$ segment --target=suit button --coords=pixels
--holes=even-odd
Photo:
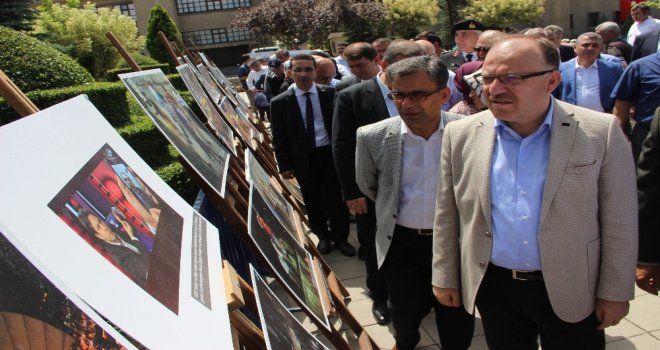
[[[486,266],[485,265],[485,263],[483,262],[479,262],[479,266],[482,267]]]
[[[485,233],[486,238],[487,237],[491,237],[491,233],[487,231]]]

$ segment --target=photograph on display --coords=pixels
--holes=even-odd
[[[225,95],[220,89],[206,68],[206,67],[201,64],[196,66],[191,63],[187,60],[196,73],[200,81],[214,102],[214,103],[218,103]]]
[[[226,97],[223,97],[218,106],[227,121],[232,125],[239,135],[244,142],[250,148],[252,148],[251,140],[257,137],[256,135],[259,133],[252,123],[243,116],[239,115]]]
[[[183,219],[144,183],[111,147],[106,144],[80,170],[62,189],[47,206],[102,256],[133,281],[174,313],[178,313],[181,238],[183,226]]]
[[[224,197],[230,153],[203,125],[160,70],[145,71],[119,75],[128,89],[162,132],[202,179],[216,191],[220,196]]]
[[[136,341],[130,342],[122,336],[77,298],[70,299],[49,280],[0,232],[0,349],[43,349],[50,348],[73,349],[109,349],[144,348]]]
[[[280,280],[292,293],[302,307],[308,310],[310,315],[329,329],[329,322],[322,302],[321,293],[325,293],[329,299],[329,294],[324,284],[316,283],[321,276],[317,276],[312,267],[313,261],[312,257],[284,227],[277,218],[255,186],[250,185],[250,207],[248,211],[249,222],[248,227],[248,233],[266,260]]]
[[[266,341],[267,349],[272,350],[288,349],[303,350],[325,350],[329,349],[302,326],[302,325],[273,292],[257,272],[254,267],[250,266],[253,286],[263,332]]]
[[[223,142],[227,148],[231,150],[234,155],[236,155],[236,149],[234,143],[234,136],[230,127],[225,121],[216,108],[214,104],[209,98],[200,84],[195,75],[193,69],[189,65],[185,64],[177,67],[177,70],[180,74],[186,86],[193,96],[198,105],[205,115],[208,121],[208,123],[215,131],[218,136]]]
[[[271,178],[254,156],[250,149],[245,152],[246,179],[255,186],[275,215],[280,222],[291,235],[298,238],[295,222],[293,216],[293,208],[283,195],[271,183]],[[304,244],[304,242],[299,243]]]

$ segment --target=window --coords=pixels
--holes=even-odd
[[[589,12],[587,15],[587,26],[590,28],[595,28],[599,23],[600,17],[599,12]]]
[[[119,11],[124,15],[131,17],[134,21],[136,20],[136,16],[134,4],[133,3],[129,3],[127,4],[121,4],[112,6],[112,9],[113,8]]]
[[[250,0],[176,0],[177,12],[181,14],[185,13],[200,12],[234,9],[241,7],[250,7]]]
[[[185,32],[182,33],[185,44],[189,40],[195,43],[195,45],[207,45],[250,40],[252,39],[252,34],[248,29],[242,28],[217,28],[211,29],[197,31]]]

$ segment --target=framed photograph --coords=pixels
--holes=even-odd
[[[217,230],[167,185],[130,147],[84,96],[79,96],[12,123],[0,127],[0,164],[4,165],[0,184],[0,230],[50,281],[59,281],[99,314],[145,347],[161,349],[200,348],[233,348],[222,277],[220,247]]]
[[[244,142],[249,148],[253,149],[253,146],[251,142],[253,138],[259,138],[260,133],[252,123],[247,119],[245,115],[238,113],[238,109],[235,109],[227,98],[228,97],[223,97],[218,106],[221,112],[225,117],[226,120],[232,125]]]
[[[302,326],[302,325],[278,298],[269,287],[254,268],[250,265],[253,287],[254,291],[260,318],[268,350],[290,349],[301,350],[328,350],[328,348]]]
[[[326,307],[324,300],[329,300],[329,293],[322,278],[314,264],[313,258],[282,225],[255,186],[251,184],[250,191],[250,207],[248,211],[248,233],[271,268],[285,287],[290,291],[292,296],[309,315],[314,318],[327,329],[330,329],[329,322],[327,315],[329,311]]]
[[[211,101],[198,81],[192,68],[188,64],[177,66],[177,70],[180,74],[185,84],[195,99],[198,105],[205,115],[208,122],[215,132],[218,137],[222,140],[225,146],[235,155],[237,154],[234,142],[234,137],[233,132],[229,126],[222,117],[216,108],[217,105]]]
[[[179,152],[201,178],[222,197],[224,196],[230,153],[203,125],[160,70],[144,71],[118,75],[138,102],[151,118],[162,133]]]

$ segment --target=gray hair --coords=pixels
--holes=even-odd
[[[402,59],[417,56],[421,56],[426,54],[424,48],[419,44],[413,41],[402,39],[398,39],[391,42],[384,54],[383,59],[388,65],[396,62]]]
[[[447,86],[448,76],[449,75],[447,67],[441,59],[431,56],[415,56],[398,61],[389,66],[386,72],[389,80],[393,82],[398,77],[411,75],[420,72],[425,72],[437,84],[439,88],[443,88]]]
[[[608,33],[615,33],[616,35],[620,35],[620,28],[618,24],[614,22],[609,21],[601,23],[595,29],[596,32],[601,31]]]
[[[563,32],[564,32],[563,28],[557,25],[549,25],[544,28],[543,28],[547,36],[555,36],[553,35],[563,36]]]
[[[587,33],[583,33],[578,36],[576,45],[578,45],[579,46],[583,39],[595,39],[602,47],[603,43],[603,39],[600,35],[593,32],[585,32]]]

